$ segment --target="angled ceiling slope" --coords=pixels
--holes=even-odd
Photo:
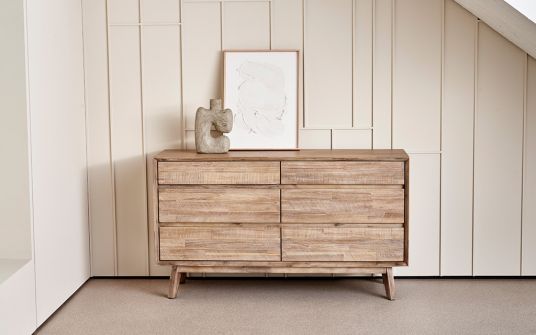
[[[476,16],[513,43],[536,59],[536,23],[532,21],[527,17],[503,0],[454,0],[474,15]]]

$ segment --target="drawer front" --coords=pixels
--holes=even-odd
[[[404,223],[404,189],[398,188],[347,188],[343,189],[321,188],[300,188],[295,189],[283,189],[281,193],[281,200],[282,204],[281,215],[282,222],[287,223]]]
[[[279,189],[267,188],[257,188],[221,187],[213,188],[191,187],[160,187],[159,192],[159,222],[210,222],[233,223],[267,223],[280,222],[280,194]]]
[[[281,184],[378,184],[382,185],[389,184],[395,184],[400,185],[404,184],[404,162],[345,162],[341,161],[329,162],[310,162],[303,161],[299,162],[281,162]]]
[[[285,224],[282,228],[282,261],[403,261],[404,255],[404,228],[337,227],[326,225],[326,227],[295,227]]]
[[[234,260],[241,261],[280,261],[280,227],[276,225],[264,225],[260,224],[250,225],[222,224],[198,224],[200,225],[170,226],[160,226],[160,260],[199,260],[230,261]]]
[[[158,162],[158,183],[171,185],[174,184],[279,184],[280,180],[280,162],[240,162]]]

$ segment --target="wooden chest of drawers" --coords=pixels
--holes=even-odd
[[[388,298],[393,299],[394,293],[392,267],[408,265],[408,194],[409,158],[403,150],[312,150],[290,151],[236,151],[225,154],[199,154],[189,151],[168,150],[157,155],[154,160],[154,181],[153,198],[155,217],[154,225],[156,253],[159,263],[172,265],[169,298],[175,298],[180,283],[188,272],[249,273],[382,273]]]

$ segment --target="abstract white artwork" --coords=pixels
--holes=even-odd
[[[298,51],[224,51],[224,105],[233,111],[234,124],[233,129],[229,134],[231,150],[250,149],[298,149],[298,102]]]

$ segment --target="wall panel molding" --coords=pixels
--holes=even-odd
[[[304,83],[305,114],[304,119],[306,127],[316,127],[320,126],[335,127],[351,127],[353,115],[352,99],[353,93],[353,51],[353,35],[352,31],[353,23],[353,0],[334,0],[329,2],[321,0],[306,0],[304,8],[305,17],[304,26],[304,72],[305,76]]]
[[[478,36],[477,88],[476,95],[477,102],[475,126],[474,207],[474,250],[473,257],[474,275],[520,275],[521,225],[522,162],[523,136],[524,86],[526,54],[501,36],[484,23],[480,22]]]
[[[106,0],[83,1],[83,9],[85,64],[85,88],[87,116],[88,184],[91,255],[91,274],[95,276],[101,276],[115,275],[117,271],[116,235],[114,183],[111,151],[109,95],[108,50],[106,6]]]
[[[440,160],[441,158],[439,154],[410,154],[410,194],[409,251],[409,266],[395,269],[396,275],[403,276],[438,276],[440,273]]]
[[[452,0],[446,0],[445,5],[445,22],[443,76],[442,119],[442,129],[441,202],[441,275],[472,275],[473,203],[473,129],[475,86],[475,63],[477,18],[472,15]]]
[[[270,49],[271,45],[270,2],[224,2],[222,5],[222,50],[237,49]]]
[[[183,99],[184,129],[194,130],[195,112],[199,106],[208,106],[210,98],[220,97],[223,91],[223,65],[221,53],[223,40],[222,39],[221,4],[217,2],[188,2],[182,4],[182,59],[183,69],[182,73],[183,91]],[[190,142],[194,138],[186,136],[184,147],[190,147],[195,144]]]
[[[182,129],[181,68],[180,57],[180,26],[151,26],[142,28],[141,37],[142,56],[141,60],[143,103],[144,131],[145,151],[147,155],[147,190],[152,190],[153,160],[153,155],[167,148],[182,148]],[[162,267],[157,265],[154,247],[154,230],[149,227],[148,231],[150,275],[169,275],[169,267]],[[147,197],[149,222],[153,221],[154,215],[152,203],[152,197]]]
[[[406,0],[402,2],[395,2],[394,17],[394,28],[396,32],[394,37],[393,76],[393,97],[392,142],[394,148],[403,148],[407,150],[440,150],[441,66],[442,12],[443,0]]]
[[[154,216],[145,193],[151,186],[151,154],[168,147],[195,149],[193,128],[196,109],[223,93],[222,49],[294,49],[300,51],[299,84],[299,132],[301,148],[404,148],[410,153],[415,169],[411,172],[416,184],[412,192],[412,266],[398,275],[470,275],[473,261],[478,265],[475,274],[511,273],[510,263],[523,261],[523,274],[535,274],[532,232],[532,212],[524,206],[522,246],[520,224],[508,227],[495,215],[491,223],[481,215],[497,204],[484,195],[492,192],[482,187],[501,174],[506,174],[509,181],[517,179],[520,138],[511,129],[519,130],[516,96],[519,86],[499,90],[499,85],[514,79],[487,70],[495,66],[511,69],[519,76],[517,57],[501,59],[494,66],[491,57],[512,51],[501,42],[478,42],[477,19],[449,0],[110,0],[106,18],[105,1],[84,0],[84,14],[91,22],[85,26],[88,115],[88,154],[93,275],[167,275],[167,268],[154,264],[151,230],[146,220]],[[532,201],[531,185],[532,101],[527,93],[524,172],[524,203]],[[486,243],[498,243],[497,238],[502,232],[508,241],[507,256],[499,259],[497,271],[492,270]],[[488,60],[485,66],[487,87],[474,86],[478,57]],[[504,147],[508,158],[516,162],[513,170],[496,163],[490,153]],[[476,207],[475,255],[473,249],[473,167]],[[512,119],[492,110],[497,106],[516,110]],[[505,192],[522,192],[518,189],[509,190],[500,179],[497,186]],[[512,213],[518,204],[507,199],[507,213]],[[480,111],[475,125],[473,118],[475,107]],[[473,166],[473,150],[477,153],[477,164]],[[473,127],[477,146],[473,149]]]
[[[371,130],[365,129],[332,129],[332,149],[372,149],[372,137]]]
[[[372,126],[374,127],[373,134],[373,149],[388,149],[392,147],[392,135],[391,131],[392,121],[392,72],[393,50],[393,18],[394,0],[375,0],[374,4],[373,25],[373,78],[372,101],[373,107]]]
[[[110,93],[111,144],[114,169],[115,193],[115,207],[117,231],[117,251],[118,275],[148,275],[148,247],[146,175],[142,102],[140,56],[140,28],[128,27],[114,27],[109,30]]]
[[[374,0],[354,0],[354,25],[353,29],[354,39],[353,51],[354,55],[353,59],[354,63],[353,68],[354,79],[353,88],[353,127],[372,127],[373,101],[373,40],[374,36],[373,32],[374,18]]]

